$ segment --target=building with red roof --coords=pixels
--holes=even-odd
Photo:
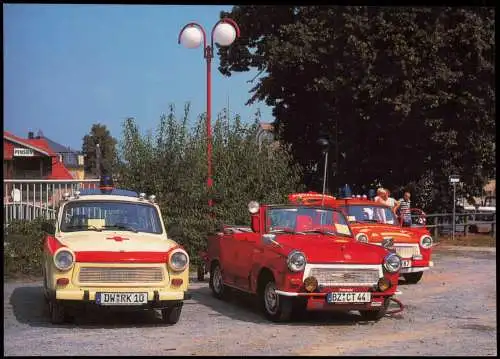
[[[44,138],[22,138],[15,135],[8,131],[4,131],[4,160],[3,165],[4,175],[4,179],[48,179],[71,180],[73,176],[61,161],[60,156],[54,152]]]

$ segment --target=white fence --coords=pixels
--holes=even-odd
[[[55,211],[64,194],[85,188],[96,188],[99,182],[99,179],[77,180],[18,180],[4,179],[4,191],[3,195],[4,201],[4,226],[14,219],[31,220],[41,216],[47,218],[55,218]]]

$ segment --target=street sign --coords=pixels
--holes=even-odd
[[[460,177],[457,175],[450,175],[449,178],[449,182],[453,184],[454,183],[459,183],[460,181]]]
[[[34,151],[31,149],[27,148],[23,148],[15,147],[13,152],[13,156],[16,157],[33,157],[34,155]]]

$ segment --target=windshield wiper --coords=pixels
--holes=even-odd
[[[102,229],[92,225],[73,225],[71,226],[67,226],[66,229],[79,229],[92,230],[100,232],[102,231]]]
[[[135,233],[139,232],[138,231],[137,229],[131,226],[126,225],[122,224],[117,224],[113,225],[106,225],[101,228],[109,229],[113,228],[121,230],[131,231]]]
[[[281,228],[283,229],[278,229],[270,230],[269,233],[278,233],[295,234],[304,234],[304,232],[297,232],[291,229],[287,228]]]
[[[316,229],[306,230],[303,232],[308,233],[318,233],[326,235],[337,235],[337,233],[333,231],[323,229],[319,228],[314,228]]]
[[[375,219],[363,219],[362,222],[377,223],[381,223],[383,222]]]

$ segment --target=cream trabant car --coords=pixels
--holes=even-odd
[[[43,247],[44,292],[49,304],[49,310],[52,323],[60,323],[68,320],[68,308],[74,305],[89,304],[135,309],[161,309],[163,321],[174,325],[179,319],[182,310],[183,300],[187,298],[189,257],[185,250],[167,236],[158,205],[154,201],[154,196],[146,198],[145,194],[101,187],[101,189],[85,190],[74,193],[72,197],[65,195],[65,200],[61,203],[55,226],[45,226],[46,235]]]

